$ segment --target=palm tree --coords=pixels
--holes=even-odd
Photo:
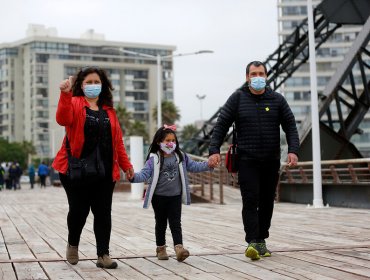
[[[193,136],[194,136],[197,131],[198,133],[198,129],[195,125],[191,124],[189,124],[184,126],[181,132],[181,137],[182,141],[184,141],[191,140]]]
[[[123,135],[125,136],[126,133],[130,130],[132,122],[132,115],[125,107],[121,107],[121,105],[117,105],[119,106],[116,108],[117,119],[118,118],[122,131]]]
[[[135,120],[131,125],[130,129],[128,134],[130,135],[141,136],[143,137],[144,141],[145,142],[149,141],[149,138],[147,130],[146,125],[142,122]]]
[[[166,124],[173,124],[177,121],[180,120],[181,117],[179,113],[179,109],[177,108],[173,102],[169,101],[162,101],[162,122]],[[157,117],[157,108],[156,106],[153,110],[153,118],[156,119]]]

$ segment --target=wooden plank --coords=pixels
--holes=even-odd
[[[91,279],[102,280],[104,279],[109,280],[116,279],[121,279],[114,276],[112,272],[118,270],[120,270],[120,268],[109,270],[96,267],[96,262],[94,261],[80,261],[78,264],[73,266],[73,268],[82,279]],[[120,278],[122,279],[126,279],[124,278]]]
[[[294,279],[298,279],[305,280],[310,279],[314,280],[318,279],[323,280],[336,280],[336,278],[329,277],[319,274],[314,270],[304,269],[301,268],[301,266],[290,265],[288,259],[284,257],[283,258],[278,254],[273,254],[273,256],[264,258],[262,261],[257,261],[253,263],[254,265],[267,268],[268,267],[272,271],[284,275],[288,276]],[[227,256],[241,260],[245,259],[245,255],[239,255],[233,254],[235,255],[227,255]]]
[[[183,278],[164,268],[146,259],[142,259],[132,258],[133,259],[129,259],[121,260],[121,261],[130,266],[141,273],[153,279],[183,279]]]
[[[127,264],[120,260],[118,260],[118,268],[113,270],[111,270],[108,272],[117,278],[117,279],[134,280],[145,280],[150,279],[149,277]]]
[[[184,262],[179,262],[173,258],[169,258],[169,260],[163,261],[164,260],[159,260],[156,258],[148,258],[148,260],[166,269],[167,270],[172,272],[172,273],[181,277],[185,277],[191,279],[217,280],[218,278],[212,275],[194,267],[190,265],[189,266],[186,259]]]
[[[43,267],[43,268],[49,279],[69,280],[76,279],[83,279],[73,268],[73,266],[62,261],[57,261],[59,262],[43,262],[39,264]]]
[[[0,280],[17,280],[17,278],[14,270],[12,264],[8,263],[0,263]]]
[[[346,263],[337,262],[318,256],[312,256],[306,253],[308,252],[301,253],[297,253],[285,252],[280,254],[290,257],[290,258],[303,261],[304,262],[298,262],[302,267],[307,265],[317,267],[314,269],[320,270],[320,274],[327,275],[325,276],[333,277],[336,279],[344,279],[342,280],[351,279],[370,279],[364,275],[357,272],[361,272],[359,268],[355,266],[346,264]]]
[[[46,280],[50,279],[48,277],[40,266],[38,262],[33,262],[31,263],[14,263],[14,267],[17,275],[17,279],[19,280],[38,279],[42,280]]]
[[[211,256],[203,256],[207,259],[212,261],[223,265],[243,273],[247,276],[257,277],[259,279],[284,279],[286,280],[291,279],[295,279],[290,277],[279,274],[271,271],[267,268],[260,267],[254,263],[257,263],[246,258],[244,261],[233,258],[227,256],[219,255],[213,255]]]

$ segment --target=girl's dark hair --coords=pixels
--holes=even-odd
[[[102,83],[102,88],[97,104],[99,106],[106,105],[112,107],[113,107],[113,99],[112,92],[114,88],[113,87],[110,80],[109,80],[105,70],[95,66],[88,66],[80,69],[76,75],[76,79],[73,85],[72,86],[73,96],[84,96],[84,93],[82,89],[82,85],[83,81],[87,75],[94,73],[98,74]]]
[[[151,153],[156,153],[160,152],[160,154],[161,155],[161,151],[160,146],[158,143],[160,143],[165,139],[168,134],[174,134],[176,142],[176,147],[174,152],[178,155],[180,163],[181,162],[183,161],[183,155],[179,147],[179,144],[178,139],[175,132],[171,129],[163,127],[162,127],[158,129],[153,138],[153,140],[148,150],[147,161],[149,158]],[[160,156],[160,157],[161,163],[161,169],[163,165],[163,156],[161,156]]]

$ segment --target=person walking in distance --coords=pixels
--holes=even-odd
[[[253,260],[258,260],[262,256],[271,256],[271,251],[267,250],[265,239],[269,238],[269,232],[273,211],[276,187],[278,182],[280,163],[280,125],[285,133],[288,145],[288,154],[287,161],[289,166],[296,166],[298,159],[299,139],[294,116],[287,102],[283,96],[266,86],[267,71],[265,65],[258,61],[253,61],[246,66],[246,83],[230,96],[222,108],[213,131],[209,148],[209,160],[212,166],[220,164],[220,148],[231,125],[235,121],[237,134],[237,146],[239,169],[238,177],[243,204],[242,213],[245,235],[245,239],[248,244],[245,255]]]
[[[49,171],[48,166],[44,163],[46,162],[42,161],[38,168],[38,175],[40,179],[40,185],[41,189],[43,186],[45,189],[46,185],[46,178],[49,173]]]
[[[187,172],[200,172],[213,170],[209,167],[208,162],[197,162],[190,159],[188,155],[179,149],[179,143],[175,133],[176,129],[175,125],[165,125],[158,129],[149,148],[147,160],[143,169],[139,172],[134,174],[134,177],[130,181],[134,183],[144,182],[148,181],[149,185],[144,198],[144,208],[148,208],[152,204],[155,216],[156,255],[159,260],[169,260],[166,250],[166,242],[165,238],[167,225],[168,221],[172,235],[177,261],[182,262],[189,256],[189,251],[183,247],[183,243],[181,221],[181,207],[182,203],[190,205],[190,192],[188,182]]]
[[[112,269],[117,268],[117,262],[113,261],[109,254],[109,247],[112,223],[111,218],[112,197],[115,184],[120,178],[120,167],[125,172],[128,179],[132,178],[134,172],[126,152],[123,141],[121,128],[115,111],[113,107],[112,85],[105,71],[99,67],[89,66],[80,69],[75,76],[61,82],[60,87],[61,92],[56,114],[56,121],[67,130],[62,146],[53,162],[52,167],[59,172],[61,182],[66,192],[69,205],[69,210],[67,218],[68,230],[68,241],[66,255],[67,261],[74,265],[79,262],[78,248],[80,241],[80,236],[91,208],[94,217],[94,232],[96,240],[97,259],[96,267]],[[99,173],[86,174],[83,178],[78,180],[69,176],[72,174],[67,172],[69,156],[79,159],[95,158],[95,166],[99,165]]]

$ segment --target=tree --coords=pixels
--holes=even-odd
[[[173,102],[169,101],[162,101],[162,124],[160,124],[161,126],[164,124],[173,124],[177,121],[180,120],[181,117],[179,113],[179,109],[177,108]],[[153,118],[156,119],[157,119],[157,108],[156,106],[153,110]]]
[[[15,142],[9,143],[8,141],[0,138],[0,162],[19,162],[19,164],[23,167],[25,167],[27,163],[29,153],[30,154],[35,154],[35,149],[31,142],[24,141],[23,143]]]
[[[132,120],[132,115],[125,107],[121,107],[119,104],[118,107],[117,106],[116,111],[117,117],[121,127],[123,135],[125,136],[128,131],[130,131]]]
[[[198,132],[198,128],[194,125],[193,124],[189,124],[184,126],[181,132],[181,137],[182,141],[192,140],[190,139]]]
[[[149,138],[146,126],[143,122],[138,121],[134,121],[131,125],[129,133],[129,135],[142,136],[144,141],[145,142],[149,141]]]

